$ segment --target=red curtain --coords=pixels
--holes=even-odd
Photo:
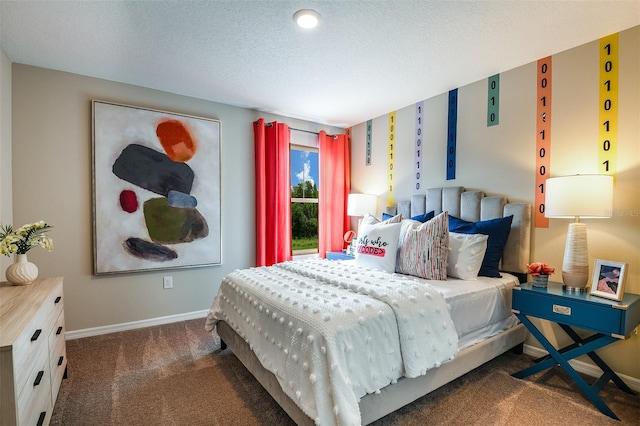
[[[341,251],[344,247],[344,234],[349,228],[349,221],[347,215],[347,199],[350,188],[350,159],[349,140],[347,135],[327,135],[323,130],[319,134],[319,157],[320,169],[319,178],[320,182],[319,189],[319,256],[325,258],[327,251]]]
[[[286,124],[274,122],[266,123],[261,117],[254,125],[256,201],[256,266],[267,266],[292,259],[291,246],[291,194],[289,170],[290,166],[290,131]]]

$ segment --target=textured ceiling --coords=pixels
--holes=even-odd
[[[461,86],[640,24],[640,0],[624,1],[276,1],[24,1],[0,1],[0,44],[10,61],[106,79],[336,126],[356,124]],[[321,25],[312,31],[298,29],[291,18],[296,10],[312,7],[322,15]]]

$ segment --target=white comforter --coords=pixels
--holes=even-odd
[[[444,298],[428,284],[415,282],[410,277],[366,269],[353,265],[317,259],[277,264],[273,266],[238,270],[225,277],[207,317],[207,329],[212,330],[218,320],[224,320],[248,343],[264,367],[277,377],[285,393],[318,425],[360,425],[359,399],[368,393],[376,392],[403,376],[415,377],[454,358],[458,348],[458,338]]]

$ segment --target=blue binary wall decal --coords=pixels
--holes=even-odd
[[[500,76],[501,75],[497,74],[488,78],[488,84],[487,119],[487,126],[494,126],[499,124],[499,103],[500,81]]]
[[[456,144],[457,122],[458,89],[454,89],[449,92],[448,107],[448,126],[447,149],[447,180],[451,180],[455,179],[456,163]]]

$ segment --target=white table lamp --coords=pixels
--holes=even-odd
[[[358,230],[360,227],[362,217],[369,213],[374,214],[376,213],[377,203],[377,196],[370,194],[357,194],[353,193],[348,195],[347,206],[347,215],[350,216],[358,217]],[[351,240],[347,253],[354,255],[357,243],[357,232],[355,233],[356,237]]]
[[[347,207],[347,215],[350,216],[362,217],[369,213],[374,214],[376,213],[377,201],[377,196],[370,194],[354,194],[348,194]]]
[[[613,177],[608,175],[574,175],[546,179],[545,216],[549,218],[568,218],[576,220],[569,225],[564,254],[562,270],[563,283],[566,289],[577,291],[586,291],[589,280],[589,265],[586,224],[579,222],[585,218],[607,218],[612,216],[613,184]]]

